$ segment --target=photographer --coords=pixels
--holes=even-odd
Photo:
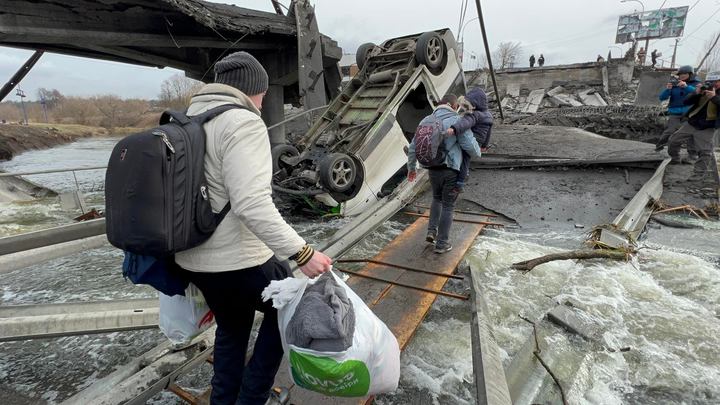
[[[671,135],[680,128],[682,118],[691,107],[685,105],[684,101],[687,96],[694,93],[697,85],[700,83],[694,76],[694,67],[687,65],[679,68],[676,74],[678,76],[666,84],[666,87],[659,96],[660,101],[669,100],[667,113],[668,117],[666,127],[656,144],[656,150],[658,151],[663,149]],[[693,160],[697,160],[697,153],[691,139],[687,144],[689,159]]]
[[[714,130],[719,126],[720,122],[718,113],[720,109],[720,95],[716,92],[720,87],[720,72],[713,72],[708,74],[705,82],[696,88],[695,93],[687,97],[683,103],[691,107],[685,115],[687,121],[670,138],[668,145],[668,152],[671,158],[671,163],[680,163],[680,149],[683,142],[692,140],[699,153],[699,159],[695,162],[693,175],[687,181],[701,183],[712,178],[711,168],[714,168]]]

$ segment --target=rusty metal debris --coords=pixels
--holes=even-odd
[[[460,275],[451,274],[447,274],[425,270],[408,266],[394,264],[388,262],[371,259],[338,259],[333,263],[370,263],[409,271],[432,275],[442,277],[458,279],[464,279],[464,277]]]
[[[457,222],[476,224],[490,226],[504,227],[504,224],[497,223],[493,222],[481,221],[476,221],[456,218],[452,221]],[[405,212],[406,216],[407,215],[424,218],[429,218],[429,214],[421,214],[409,212]]]
[[[436,290],[419,286],[412,285],[400,282],[382,278],[368,275],[363,273],[338,268],[334,267],[335,270],[348,274],[359,277],[381,282],[387,283],[392,285],[421,291],[463,300],[468,300],[470,296],[452,293],[440,290]]]

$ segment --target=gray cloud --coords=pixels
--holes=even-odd
[[[617,17],[640,7],[637,3],[620,3],[616,0],[547,0],[543,1],[521,0],[486,1],[483,5],[491,49],[502,41],[518,41],[523,43],[524,53],[520,60],[520,65],[525,65],[530,54],[544,54],[548,64],[572,63],[595,60],[597,54],[607,55],[609,49],[617,56],[620,51],[613,46]],[[365,0],[361,1],[317,0],[315,4],[321,31],[337,40],[346,53],[354,53],[359,45],[366,42],[378,43],[392,37],[449,27],[457,34],[461,0],[428,1],[398,0]],[[46,54],[21,85],[33,97],[38,87],[56,88],[67,95],[84,95],[114,93],[126,97],[154,98],[158,94],[161,82],[178,71],[170,69],[158,69],[58,55]],[[713,19],[690,37],[683,39],[678,50],[678,63],[695,63],[703,46],[703,42],[719,27]],[[6,81],[32,52],[0,47],[0,81]],[[719,6],[712,0],[701,0],[697,7],[690,12],[686,33],[694,32]],[[473,53],[479,55],[484,53],[479,27],[476,21],[466,25],[464,32],[466,54]],[[273,11],[269,0],[226,1],[222,2],[265,11]],[[659,49],[669,60],[674,40],[651,41],[650,49]],[[662,0],[643,0],[647,9],[657,8],[662,4]],[[466,21],[476,17],[474,2],[470,1]],[[689,2],[678,0],[668,0],[666,6],[683,6]],[[465,67],[472,67],[468,60]]]

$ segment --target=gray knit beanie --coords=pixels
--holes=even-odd
[[[215,82],[228,85],[236,88],[249,96],[257,95],[268,90],[268,77],[267,73],[261,64],[253,56],[246,52],[240,51],[227,56],[215,64],[214,68],[215,74]]]

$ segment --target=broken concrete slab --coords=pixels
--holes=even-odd
[[[530,92],[526,100],[525,104],[521,107],[521,112],[526,113],[533,114],[537,113],[538,109],[540,106],[545,96],[545,89],[538,89]]]
[[[577,100],[574,96],[567,94],[558,94],[552,97],[557,100],[557,102],[561,105],[574,107],[578,107],[583,106],[583,103]]]
[[[578,92],[578,96],[584,105],[595,106],[607,106],[607,102],[603,99],[601,95],[597,93],[594,89],[586,89],[586,90]]]
[[[640,75],[637,91],[634,104],[637,105],[658,105],[661,103],[658,97],[660,93],[666,87],[664,87],[670,79],[668,72],[660,71],[643,71]]]
[[[600,336],[600,327],[587,318],[582,316],[577,309],[562,305],[558,305],[548,312],[546,316],[549,321],[565,329],[571,333],[578,335],[587,340],[598,340]]]
[[[520,96],[520,83],[508,83],[508,84],[506,88],[506,96],[516,97],[516,98]]]
[[[566,93],[566,91],[564,87],[562,86],[557,86],[546,92],[548,93],[545,93],[549,96],[554,96],[560,94]]]

